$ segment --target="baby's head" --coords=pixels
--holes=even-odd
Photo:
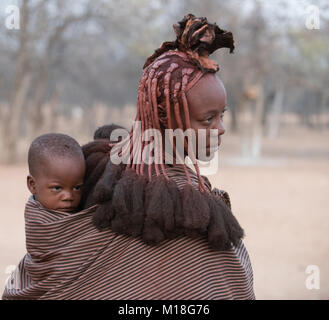
[[[86,167],[83,152],[78,142],[68,135],[53,133],[42,135],[35,139],[32,143],[29,149],[28,156],[29,174],[27,178],[27,185],[30,191],[34,196],[36,200],[40,202],[46,209],[57,210],[67,212],[73,212],[77,210],[80,202],[82,192],[82,188]]]
[[[125,128],[119,125],[113,124],[109,124],[111,125],[104,125],[98,128],[94,133],[94,140],[105,139],[107,139],[111,141],[111,135],[114,130],[119,130],[117,129],[126,130]],[[121,141],[122,137],[117,140],[120,141]],[[128,132],[127,133],[128,135]]]

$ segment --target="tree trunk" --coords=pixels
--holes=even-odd
[[[4,129],[3,136],[3,155],[2,153],[3,163],[10,164],[16,161],[17,152],[18,132],[19,127],[20,123],[20,115],[22,114],[28,90],[29,90],[31,82],[31,73],[27,73],[22,76],[19,87],[15,93],[6,121],[3,128]]]
[[[30,127],[29,134],[32,139],[40,135],[44,124],[44,118],[42,110],[42,106],[44,105],[47,86],[48,80],[48,62],[44,61],[41,66],[37,80],[34,92],[35,92],[34,96],[31,101],[29,109],[30,109],[29,116],[29,121]]]
[[[18,49],[15,70],[14,84],[10,99],[10,108],[8,113],[4,120],[3,131],[1,138],[3,140],[2,161],[8,164],[10,164],[16,161],[17,149],[17,145],[19,134],[19,129],[20,121],[27,95],[30,88],[32,76],[31,72],[29,69],[29,50],[28,46],[29,42],[29,36],[27,28],[29,17],[29,0],[23,0],[21,8],[21,18],[19,38],[19,47]]]
[[[59,96],[56,90],[55,92],[52,96],[49,102],[49,109],[50,107],[49,114],[49,124],[48,129],[49,127],[49,132],[55,132],[57,128],[58,111],[57,109],[59,101]]]
[[[323,119],[325,120],[327,104],[329,96],[329,94],[327,91],[323,91],[321,95],[320,102],[320,108],[318,116],[318,125],[319,129],[325,129],[326,125],[325,121],[321,120]]]
[[[271,119],[269,123],[268,136],[271,139],[275,139],[277,136],[279,131],[281,116],[283,108],[284,88],[281,86],[276,89],[274,98],[273,103],[271,108],[272,110],[272,114]]]
[[[255,88],[257,93],[257,98],[255,102],[255,111],[253,117],[253,128],[251,146],[251,155],[253,158],[257,158],[261,156],[262,138],[262,133],[263,135],[262,128],[262,120],[264,109],[264,92],[263,86],[262,84],[258,84]]]

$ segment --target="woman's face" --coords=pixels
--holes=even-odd
[[[220,136],[225,133],[225,129],[223,125],[223,115],[226,108],[226,92],[222,82],[216,75],[207,73],[187,92],[187,101],[188,103],[191,127],[195,131],[196,139],[196,158],[200,160],[209,160],[218,149],[221,142]]]

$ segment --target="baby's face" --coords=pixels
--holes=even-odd
[[[78,159],[54,158],[48,160],[46,164],[42,166],[33,178],[30,174],[27,180],[28,188],[34,196],[36,200],[40,202],[45,208],[53,210],[68,212],[72,212],[76,211],[79,205],[81,198],[83,181],[85,173],[85,162]]]

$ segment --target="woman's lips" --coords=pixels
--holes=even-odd
[[[219,148],[221,143],[221,139],[219,137],[218,140],[216,138],[216,143],[214,145],[210,144],[210,145],[206,147],[207,151],[210,151],[212,153],[218,151]]]
[[[213,153],[217,151],[218,151],[220,146],[218,145],[213,147],[208,146],[210,147],[207,147],[207,151],[211,152],[209,153]]]

